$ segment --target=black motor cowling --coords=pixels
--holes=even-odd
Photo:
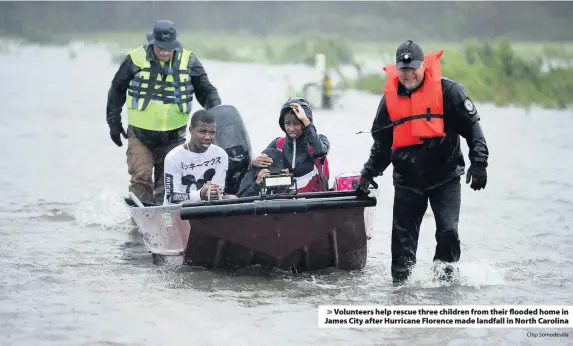
[[[225,192],[229,194],[236,194],[239,189],[241,181],[249,168],[251,157],[251,146],[249,136],[240,114],[236,108],[230,105],[219,105],[208,110],[215,116],[217,128],[217,133],[214,144],[224,149],[227,153],[229,157],[229,167],[227,174],[225,188]]]

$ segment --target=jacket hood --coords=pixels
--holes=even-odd
[[[284,127],[284,122],[283,120],[285,115],[290,109],[289,105],[292,103],[297,103],[301,105],[311,123],[313,122],[313,119],[312,110],[308,102],[303,98],[289,98],[283,105],[280,110],[279,119],[279,125],[282,130],[286,135],[286,131]]]

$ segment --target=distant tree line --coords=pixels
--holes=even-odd
[[[482,42],[475,40],[467,41],[460,51],[454,50],[446,51],[441,59],[443,75],[462,84],[474,100],[484,102],[491,102],[499,106],[512,104],[528,107],[534,105],[540,105],[544,107],[561,109],[573,106],[573,68],[564,66],[553,66],[545,67],[545,63],[542,58],[532,59],[526,59],[515,52],[509,41],[499,37],[495,42]],[[386,79],[386,75],[381,73],[360,76],[356,82],[355,88],[381,95]]]
[[[118,2],[51,2],[45,1],[37,2],[5,1],[0,3],[0,34],[24,36],[40,32],[56,34],[83,33],[102,31],[148,31],[156,19],[172,19],[182,31],[207,31],[225,33],[235,33],[241,31],[259,36],[276,35],[299,35],[312,33],[337,34],[351,40],[366,41],[396,41],[412,38],[420,40],[460,41],[476,37],[482,39],[503,36],[511,40],[532,41],[556,41],[573,40],[572,20],[573,16],[573,2],[372,2],[278,2],[274,1],[262,2],[134,2],[130,1]]]

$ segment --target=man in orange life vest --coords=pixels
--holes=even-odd
[[[409,40],[398,47],[396,54],[396,64],[385,67],[387,78],[384,94],[378,108],[371,132],[374,140],[370,155],[361,172],[361,179],[358,190],[368,194],[368,185],[392,163],[394,168],[393,177],[395,189],[391,246],[392,260],[391,271],[394,282],[399,283],[408,278],[415,263],[420,226],[429,202],[436,222],[436,246],[434,258],[434,270],[440,279],[452,279],[455,272],[453,263],[459,261],[461,252],[458,234],[458,224],[461,200],[460,176],[464,174],[465,164],[460,145],[460,135],[465,138],[469,148],[470,167],[467,174],[466,184],[472,181],[471,188],[477,191],[485,188],[487,180],[488,148],[479,122],[480,118],[477,110],[460,83],[441,77],[440,57],[444,51],[425,55],[419,45]]]

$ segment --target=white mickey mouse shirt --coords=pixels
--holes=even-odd
[[[225,188],[225,181],[228,168],[228,155],[225,150],[218,146],[212,143],[204,153],[197,153],[186,150],[186,144],[178,146],[170,151],[166,156],[164,162],[164,182],[165,186],[164,205],[170,205],[179,203],[187,200],[201,202],[200,193],[201,188],[208,182],[213,182],[219,185],[222,190]]]

